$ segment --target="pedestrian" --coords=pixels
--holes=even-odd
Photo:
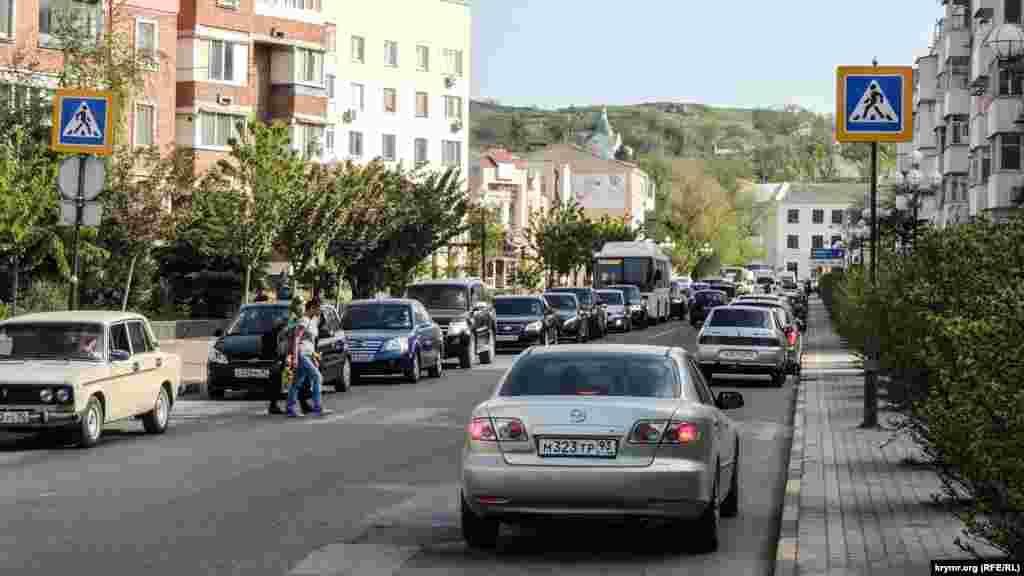
[[[312,392],[312,414],[320,416],[333,412],[322,407],[322,378],[316,357],[316,344],[317,340],[320,314],[320,302],[316,299],[312,299],[305,305],[305,313],[296,328],[288,364],[294,371],[295,376],[292,384],[289,389],[286,410],[288,417],[297,417],[301,415],[298,405],[299,396],[308,381]]]

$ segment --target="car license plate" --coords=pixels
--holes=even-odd
[[[496,335],[496,341],[503,342],[517,341],[520,337],[517,335]]]
[[[611,439],[548,438],[543,438],[539,440],[538,452],[541,457],[582,457],[615,458],[617,454],[617,440]]]
[[[719,354],[723,359],[736,360],[753,360],[757,358],[757,353],[749,351],[723,351]]]
[[[0,423],[5,424],[26,424],[31,423],[37,420],[37,416],[35,413],[27,411],[4,411],[0,413]]]
[[[354,362],[363,363],[372,362],[372,355],[367,353],[355,353],[357,354],[352,354],[351,359]]]
[[[235,368],[234,374],[236,378],[245,379],[258,379],[269,378],[270,374],[270,369],[240,368]]]

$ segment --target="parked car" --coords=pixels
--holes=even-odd
[[[621,290],[603,289],[597,291],[597,296],[601,303],[605,306],[608,316],[608,325],[609,331],[614,330],[622,332],[628,332],[632,330],[632,317],[627,306],[625,294]]]
[[[586,311],[580,307],[576,294],[566,293],[544,293],[542,298],[554,309],[559,320],[559,339],[571,338],[578,342],[586,342],[589,338],[589,330],[590,322],[586,315]]]
[[[697,292],[694,297],[693,303],[690,308],[689,314],[691,325],[695,327],[705,321],[711,310],[717,307],[727,305],[729,301],[728,295],[721,291],[708,289]]]
[[[285,393],[280,379],[284,361],[278,350],[278,336],[287,325],[289,317],[289,301],[270,303],[251,303],[242,307],[226,331],[218,330],[215,334],[216,339],[210,346],[207,365],[207,390],[211,399],[222,399],[228,390],[260,392],[271,399],[282,399]],[[333,385],[338,392],[347,391],[351,383],[351,366],[347,341],[337,310],[332,305],[322,304],[316,348],[321,358],[320,369],[324,385]],[[312,391],[308,389],[303,392],[304,407],[308,403]]]
[[[493,362],[496,324],[493,308],[485,301],[485,288],[481,279],[458,279],[432,280],[415,283],[407,287],[405,297],[417,300],[426,308],[431,317],[441,328],[444,334],[445,358],[458,358],[461,368],[468,369],[477,361],[483,364],[489,364]]]
[[[560,321],[555,309],[550,306],[544,298],[538,295],[529,296],[500,296],[495,298],[493,303],[497,324],[496,346],[500,349],[507,348],[524,348],[536,345],[547,346],[557,342]]]
[[[610,285],[605,289],[618,290],[624,293],[631,317],[632,324],[641,328],[646,328],[649,322],[645,304],[639,287],[632,285]]]
[[[55,431],[70,432],[80,447],[91,447],[98,443],[107,424],[133,418],[140,419],[147,434],[160,434],[166,431],[181,383],[181,361],[178,355],[162,352],[146,317],[131,313],[95,311],[69,311],[22,315],[0,322],[0,431]]]
[[[688,292],[688,312],[690,307],[692,307],[696,293],[701,291],[710,289],[710,285],[705,282],[695,282],[690,285]]]
[[[709,290],[717,290],[725,293],[727,297],[730,301],[737,296],[737,286],[732,282],[724,280],[717,280],[709,283]]]
[[[775,291],[775,280],[773,276],[764,274],[758,276],[756,280],[758,288],[758,291],[764,294],[773,294]]]
[[[496,546],[501,522],[568,517],[655,519],[683,526],[669,528],[681,536],[673,541],[709,551],[718,547],[718,516],[733,517],[739,512],[740,427],[724,412],[744,406],[742,394],[724,391],[714,395],[690,354],[681,348],[615,345],[533,347],[518,358],[491,397],[473,409],[461,458],[460,514],[463,537],[471,547],[490,548]]]
[[[607,313],[597,297],[595,289],[591,288],[575,287],[562,287],[560,288],[548,288],[547,293],[571,293],[576,295],[581,309],[586,311],[590,324],[588,328],[588,334],[590,339],[595,339],[600,338],[607,334]]]
[[[444,335],[439,325],[433,321],[425,308],[419,301],[408,299],[355,300],[348,305],[342,318],[342,325],[349,337],[351,352],[353,382],[358,382],[363,375],[403,374],[408,382],[414,383],[418,382],[425,368],[434,379],[442,376],[444,368]]]
[[[777,323],[786,336],[787,346],[787,373],[799,375],[801,371],[804,323],[798,318],[794,316],[792,308],[786,302],[781,299],[776,300],[763,298],[759,299],[744,299],[739,305],[773,309],[776,314]]]
[[[689,306],[687,290],[690,283],[677,280],[673,280],[670,286],[670,318],[676,318],[683,320],[686,318]]]
[[[787,373],[787,338],[776,322],[775,313],[769,309],[743,305],[735,305],[714,308],[698,335],[698,360],[705,379],[710,382],[715,373],[761,374],[770,376],[774,385],[780,387],[784,385]]]

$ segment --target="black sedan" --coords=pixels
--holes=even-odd
[[[590,324],[586,310],[581,307],[576,296],[569,293],[544,293],[543,298],[555,310],[559,320],[559,338],[571,338],[579,342],[585,342],[590,338],[589,329]]]
[[[547,346],[557,342],[559,322],[557,312],[540,296],[498,296],[493,301],[497,324],[496,345],[498,349],[525,348],[535,345]]]
[[[703,290],[695,293],[690,309],[690,322],[694,327],[704,322],[713,308],[720,306],[726,306],[729,302],[729,298],[726,293],[718,290]]]

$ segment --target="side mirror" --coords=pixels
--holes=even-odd
[[[113,362],[122,362],[130,360],[130,352],[122,350],[112,350],[110,354],[110,360]]]
[[[214,331],[214,337],[219,338],[223,337],[224,335],[224,330],[219,328]]]
[[[741,393],[733,391],[721,391],[716,398],[716,404],[719,409],[724,410],[732,410],[742,408],[744,405],[744,399]]]

